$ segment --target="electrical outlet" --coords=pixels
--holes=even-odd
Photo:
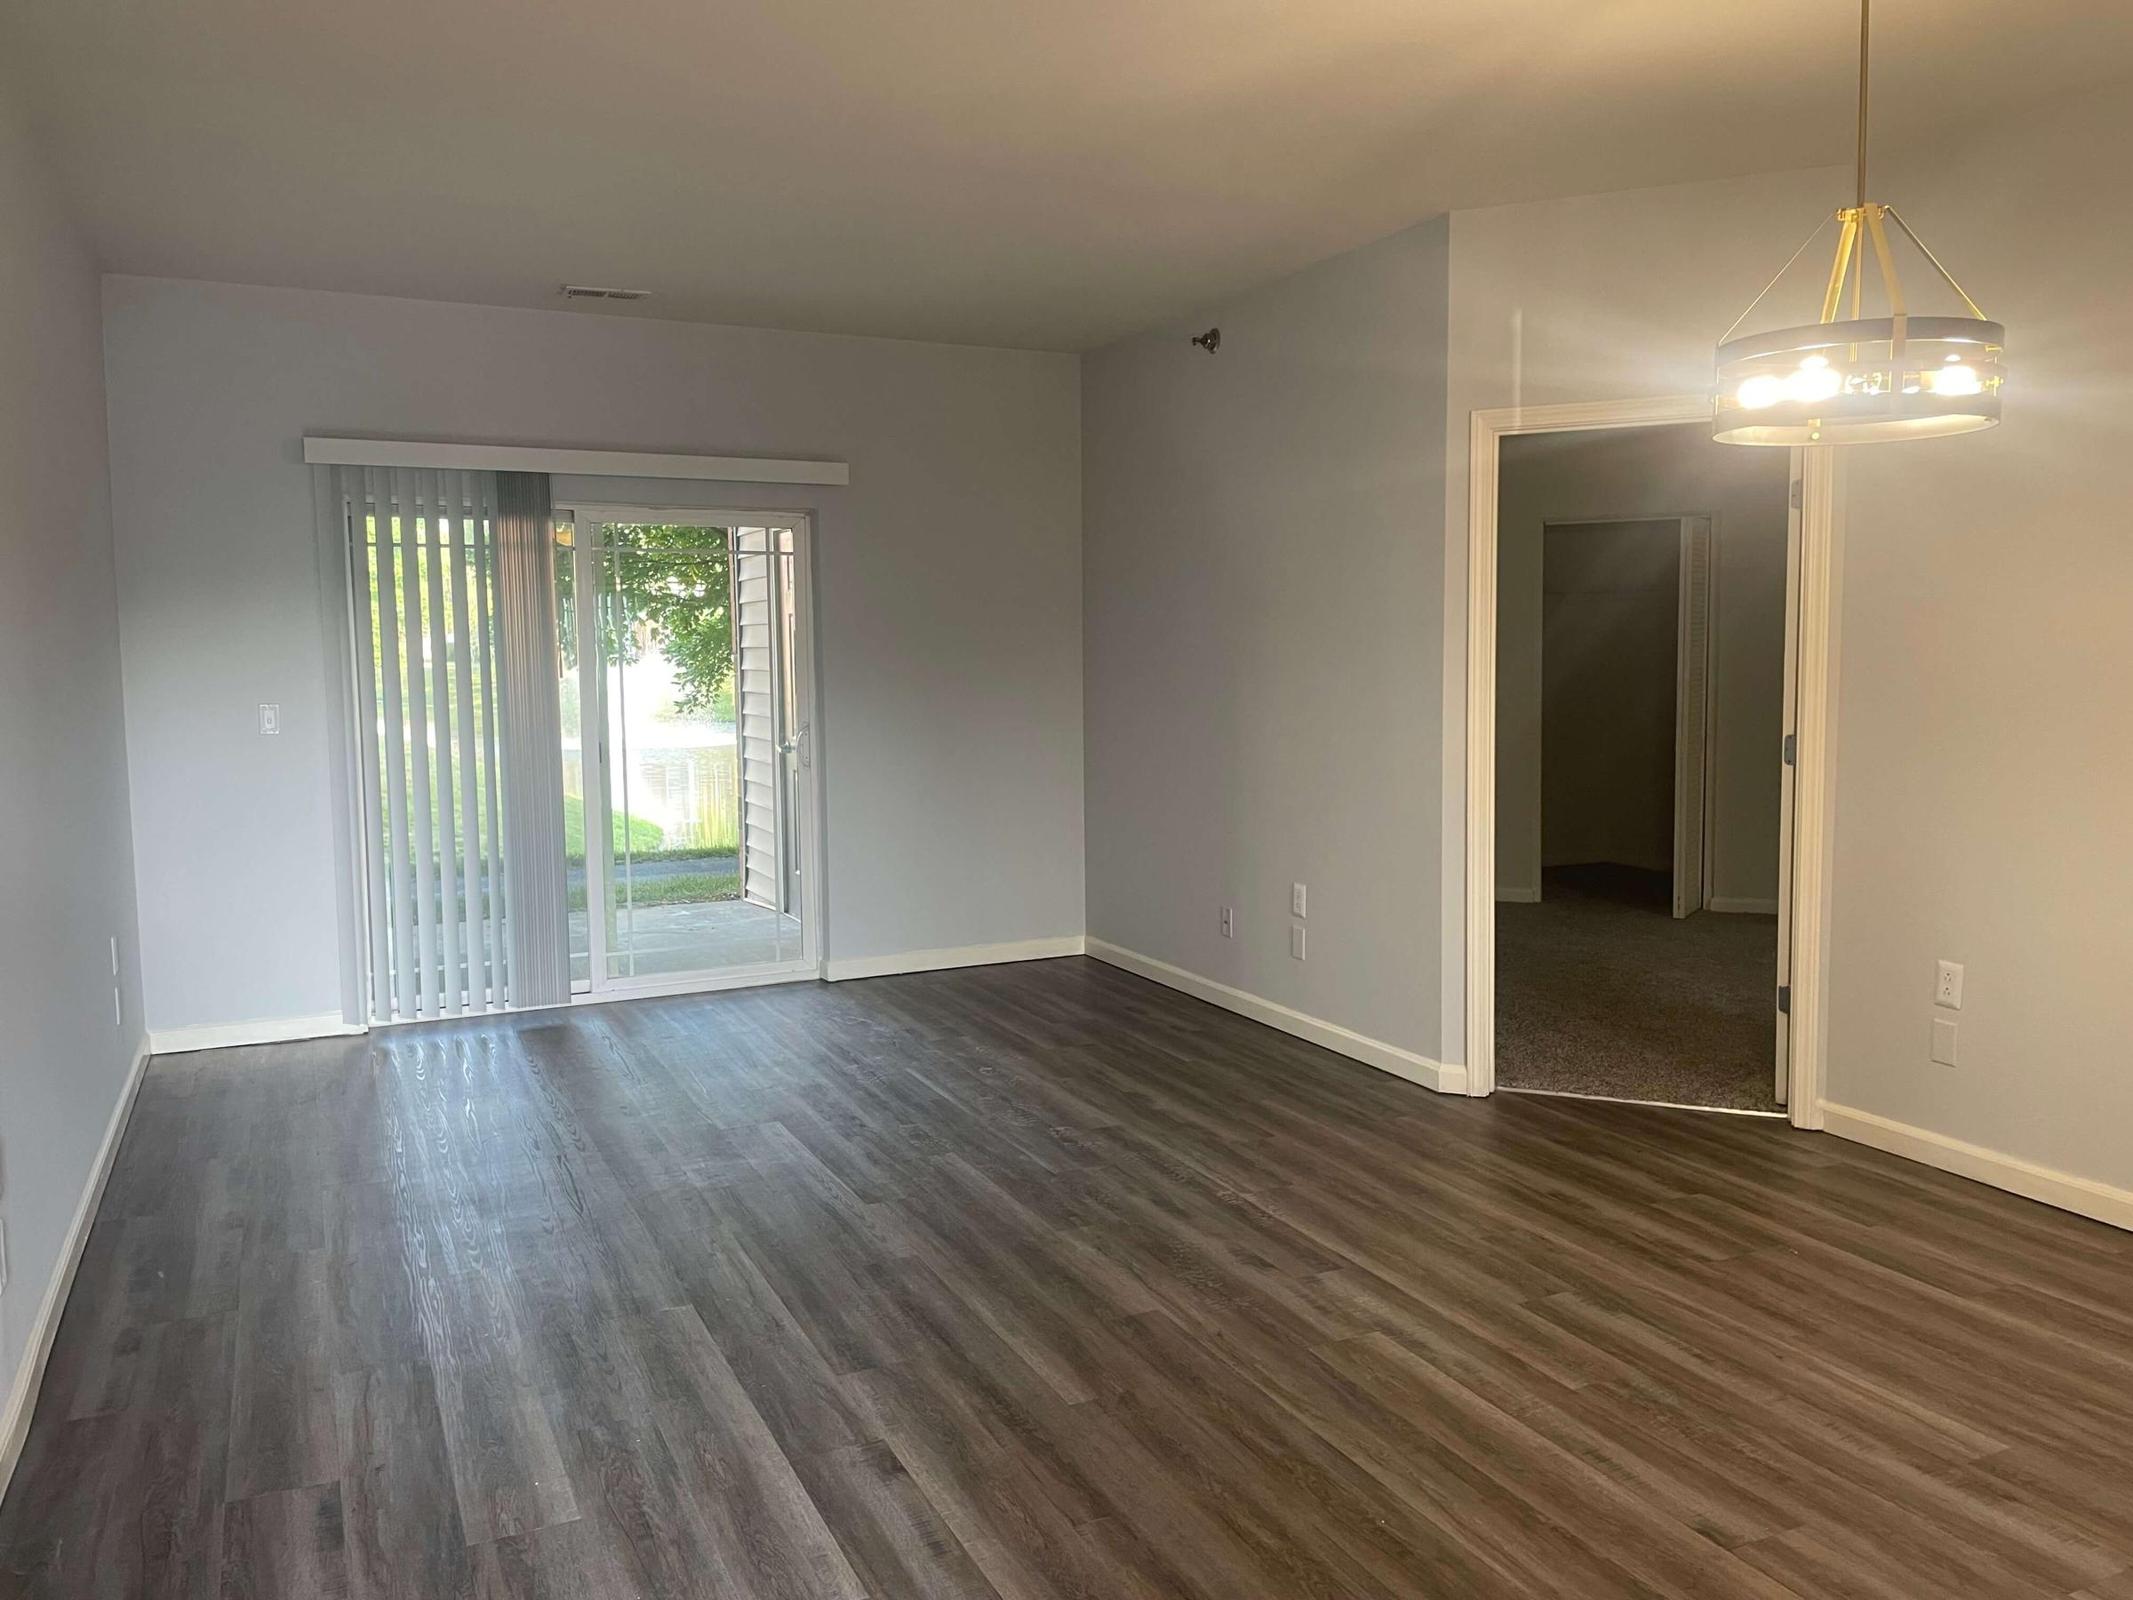
[[[1291,923],[1291,956],[1298,961],[1306,960],[1306,931],[1302,924]]]
[[[1232,907],[1224,906],[1220,908],[1219,922],[1220,934],[1225,939],[1233,939],[1235,935],[1234,918],[1234,911]]]
[[[1292,915],[1302,919],[1306,914],[1306,887],[1302,882],[1292,883],[1291,906]]]
[[[1961,1009],[1965,968],[1961,964],[1945,960],[1937,961],[1934,1002],[1937,1006],[1957,1010]]]
[[[263,735],[277,735],[280,730],[280,705],[263,703],[259,705],[259,732]]]
[[[119,976],[119,957],[116,936],[112,935],[109,940],[110,948],[111,975],[115,977]]]
[[[1953,1020],[1937,1018],[1932,1023],[1931,1060],[1937,1064],[1952,1067],[1957,1066],[1957,1025]]]

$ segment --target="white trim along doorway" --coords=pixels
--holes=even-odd
[[[1796,1127],[1820,1128],[1824,1059],[1834,695],[1836,465],[1832,449],[1823,447],[1792,451],[1784,749],[1771,755],[1781,763],[1782,802],[1779,960],[1772,996],[1778,1043],[1773,1068],[1776,1094]],[[1495,1091],[1496,714],[1498,630],[1498,502],[1501,440],[1510,435],[1684,425],[1709,421],[1709,397],[1692,395],[1639,400],[1476,410],[1470,423],[1467,596],[1465,847],[1465,1056],[1468,1094],[1483,1097]]]

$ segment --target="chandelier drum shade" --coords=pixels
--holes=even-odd
[[[1825,220],[1728,331],[1717,348],[1712,437],[1722,443],[1792,447],[1940,437],[1990,427],[2000,421],[2005,329],[1984,314],[1894,208],[1866,200],[1867,67],[1871,0],[1861,0],[1858,197],[1834,213],[1837,235],[1817,320],[1741,335],[1740,331],[1829,227]],[[1912,314],[1897,263],[1896,240],[1916,254],[1960,308],[1950,314]]]

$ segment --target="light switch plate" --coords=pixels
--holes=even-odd
[[[280,708],[278,704],[261,703],[259,707],[259,730],[262,735],[277,735],[280,730]]]
[[[1957,1066],[1957,1025],[1954,1021],[1943,1018],[1935,1018],[1932,1023],[1931,1058],[1935,1063],[1951,1067]]]
[[[1292,922],[1291,931],[1291,953],[1293,958],[1301,961],[1306,959],[1306,931],[1303,925]]]
[[[1937,1006],[1957,1010],[1961,1009],[1964,978],[1964,969],[1962,964],[1945,960],[1937,961],[1934,1000]]]

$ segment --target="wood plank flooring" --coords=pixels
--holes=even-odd
[[[1099,965],[1080,960],[622,1005],[159,1060],[149,1073],[67,1311],[25,1456],[0,1515],[0,1594],[43,1596],[716,1596],[723,1600],[1122,1600],[1323,1597],[1743,1597],[2133,1597],[2133,1237],[1846,1144],[1761,1121],[1527,1098],[1447,1100]]]

